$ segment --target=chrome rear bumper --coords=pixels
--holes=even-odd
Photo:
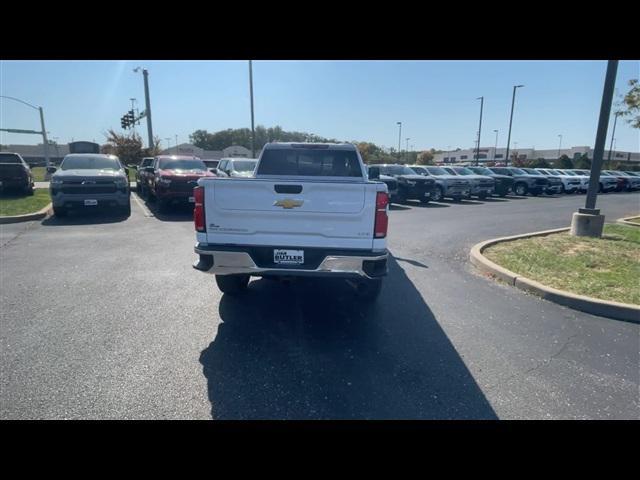
[[[327,255],[317,268],[313,269],[289,268],[285,266],[269,267],[259,267],[247,252],[237,251],[229,251],[203,250],[196,246],[193,251],[200,256],[199,262],[194,263],[193,267],[204,272],[219,275],[246,274],[259,276],[266,275],[295,276],[315,276],[360,277],[369,279],[378,278],[387,274],[387,265],[388,253],[382,253],[378,255],[367,256],[349,255]],[[378,265],[366,270],[364,261],[369,265]],[[379,268],[381,264],[385,271],[380,274]],[[375,269],[376,275],[370,275]]]

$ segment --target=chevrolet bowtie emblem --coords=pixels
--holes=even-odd
[[[273,205],[276,206],[282,207],[285,209],[290,209],[302,206],[304,202],[303,200],[286,199],[275,201]]]

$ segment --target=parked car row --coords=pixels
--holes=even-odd
[[[528,195],[586,193],[589,185],[590,174],[589,170],[571,169],[498,167],[480,167],[405,165],[382,164],[368,166],[370,178],[376,178],[387,184],[391,203],[403,203],[408,200],[417,199],[424,203],[448,198],[457,201],[474,197],[481,199],[494,195],[504,197],[509,194],[524,196]],[[604,193],[615,191],[630,191],[640,189],[640,172],[627,172],[602,170],[599,180],[599,192]],[[434,181],[429,183],[419,183],[417,175]]]
[[[20,191],[28,195],[33,195],[34,191],[34,178],[30,167],[18,153],[0,152],[0,191],[9,190],[15,190]]]

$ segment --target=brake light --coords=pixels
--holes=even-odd
[[[196,231],[201,232],[206,232],[205,214],[204,199],[204,188],[200,186],[196,187],[193,189],[195,205],[194,208],[194,223]]]
[[[389,201],[388,193],[384,192],[377,192],[376,201],[375,221],[374,228],[374,238],[382,238],[386,237],[387,233],[388,225],[388,220],[387,209]]]

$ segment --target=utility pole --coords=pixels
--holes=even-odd
[[[175,140],[176,152],[176,156],[178,153],[178,136],[179,135],[175,134]]]
[[[47,134],[45,126],[43,111],[42,107],[38,107],[40,116],[42,132],[43,139],[44,145],[44,152],[47,170],[46,169],[47,173],[50,166],[49,145],[48,143]]]
[[[505,166],[508,166],[509,160],[509,154],[510,140],[512,124],[514,108],[516,89],[519,88],[523,87],[525,85],[515,85],[513,88],[512,103],[511,110],[509,127],[507,144],[505,156]]]
[[[165,137],[165,139],[167,142],[167,149],[169,152],[170,154],[170,137]]]
[[[249,69],[250,91],[251,113],[251,127],[252,135],[251,140],[252,154],[252,158],[256,158],[255,151],[255,141],[254,118],[254,111],[253,92],[252,69],[252,60],[249,60]]]
[[[497,148],[498,138],[498,131],[497,129],[493,131],[496,133],[496,137],[494,151],[493,160],[495,163],[496,157]]]
[[[135,105],[136,99],[134,98],[130,98],[132,107],[132,112],[136,113]],[[135,120],[132,124],[132,129],[134,134],[136,133],[135,128]]]
[[[410,138],[408,136],[406,139],[405,162],[408,158],[409,150],[409,142]]]
[[[610,147],[607,163],[608,167],[611,168],[611,159],[613,143],[614,143],[615,134],[617,119],[620,114],[620,112],[615,112],[614,115],[614,122]]]
[[[401,149],[401,136],[402,122],[397,122],[397,125],[399,125],[399,129],[398,146],[398,153],[400,159]]]
[[[562,141],[562,134],[559,134],[558,136],[560,140],[559,141],[558,153],[557,155],[558,159],[560,158],[560,154]]]
[[[148,81],[148,72],[146,69],[142,69],[143,77],[144,81],[145,99],[145,116],[147,120],[148,140],[148,145],[150,150],[152,149],[154,144],[153,141],[152,118],[151,113],[150,99]],[[140,71],[141,67],[134,68],[134,72]]]
[[[577,212],[573,214],[571,226],[571,235],[580,236],[601,237],[604,224],[604,215],[600,215],[600,210],[595,208],[599,186],[599,179],[601,171],[605,144],[613,97],[618,64],[618,60],[608,60],[604,85],[597,131],[594,149],[594,156],[590,172],[590,180],[584,208],[580,208]]]
[[[479,153],[480,149],[481,133],[482,118],[483,108],[483,102],[484,98],[483,96],[476,98],[481,100],[480,117],[478,135],[478,142],[476,154],[476,161],[475,165],[478,166],[479,162]]]

